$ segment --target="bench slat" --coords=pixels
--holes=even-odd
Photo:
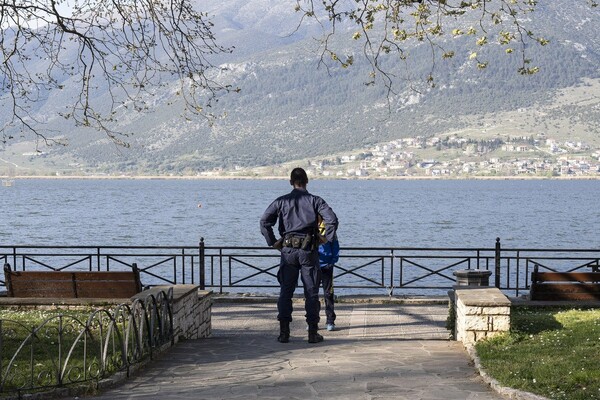
[[[140,292],[135,282],[131,280],[127,281],[124,280],[118,281],[96,280],[82,281],[77,278],[76,283],[77,298],[129,298]]]
[[[600,285],[592,283],[577,283],[573,282],[571,283],[564,282],[559,283],[537,283],[532,285],[532,290],[538,293],[543,292],[554,293],[552,292],[561,293],[600,293]]]
[[[37,297],[48,298],[52,297],[61,298],[74,298],[75,290],[72,274],[61,271],[11,271],[5,272],[5,276],[10,296],[17,297]]]
[[[533,281],[536,282],[600,282],[600,272],[538,272],[533,274]]]
[[[75,293],[72,279],[50,279],[31,281],[12,278],[10,288],[11,296],[16,297],[37,297],[48,298],[52,297],[61,298],[73,298]]]
[[[17,278],[21,277],[26,276],[27,280],[34,281],[40,281],[53,280],[57,281],[62,280],[72,281],[72,272],[60,271],[10,271],[11,277],[15,277]]]
[[[557,292],[539,292],[532,294],[531,300],[554,301],[583,301],[600,300],[600,293],[579,293],[569,292],[565,293]]]
[[[72,271],[71,273],[75,274],[77,280],[88,281],[121,281],[125,280],[130,281],[134,278],[134,271],[91,271],[93,272],[85,271]]]

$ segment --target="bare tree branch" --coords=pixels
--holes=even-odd
[[[357,0],[353,1],[333,0],[297,0],[296,10],[302,13],[302,18],[317,18],[325,14],[329,21],[329,29],[322,40],[321,59],[323,63],[334,61],[345,68],[354,61],[352,54],[342,54],[332,46],[332,37],[341,23],[348,27],[357,26],[350,34],[351,38],[362,43],[363,55],[372,68],[368,84],[373,84],[378,78],[388,90],[388,98],[395,93],[399,73],[404,73],[405,81],[412,88],[411,72],[406,63],[411,46],[426,43],[430,47],[431,69],[425,80],[428,85],[435,86],[435,69],[439,60],[454,58],[457,54],[449,48],[452,38],[463,37],[471,38],[472,50],[466,61],[472,60],[479,69],[487,68],[488,62],[482,58],[479,50],[491,43],[501,44],[507,54],[513,53],[515,45],[520,49],[521,61],[517,72],[523,74],[535,74],[540,68],[532,65],[527,55],[527,45],[532,42],[544,45],[549,42],[526,28],[527,16],[535,11],[537,0]],[[592,0],[590,6],[596,6]]]
[[[35,119],[32,107],[35,103],[47,99],[51,92],[64,90],[67,85],[79,87],[77,94],[64,106],[63,117],[73,120],[77,126],[84,126],[102,130],[118,144],[126,145],[127,133],[114,130],[116,110],[122,105],[139,112],[145,111],[157,87],[169,85],[176,79],[179,83],[178,93],[185,103],[185,111],[210,117],[206,108],[220,94],[234,89],[210,78],[214,66],[210,60],[212,56],[232,51],[217,44],[209,16],[205,13],[195,10],[189,0],[20,0],[16,1],[0,1],[0,49],[2,56],[0,67],[0,96],[6,96],[12,103],[13,117],[1,127],[4,142],[10,138],[5,133],[11,128],[34,134],[48,142],[41,124]],[[94,95],[103,86],[112,99],[109,109],[103,109],[93,103]],[[42,63],[44,70],[34,69]]]

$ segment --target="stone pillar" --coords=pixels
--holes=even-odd
[[[510,301],[498,288],[469,288],[461,289],[457,286],[454,291],[454,300],[456,339],[466,345],[470,345],[482,339],[492,337],[500,333],[510,330]]]
[[[211,319],[212,297],[212,291],[206,291],[198,290],[198,286],[194,285],[173,285],[174,293],[173,310],[174,337],[177,342],[180,339],[196,339],[209,337],[211,334]]]
[[[196,334],[197,338],[205,338],[210,337],[212,333],[211,316],[213,299],[212,298],[212,291],[200,290],[198,293],[198,302],[197,309],[201,316],[198,322],[199,323],[197,332]]]
[[[156,286],[146,291],[142,292],[136,296],[145,296],[156,293],[162,290],[166,291],[172,287],[173,289],[173,299],[172,310],[174,335],[175,343],[182,339],[197,339],[209,337],[211,334],[211,319],[212,297],[212,291],[199,290],[199,286],[195,285],[174,285],[172,286]]]

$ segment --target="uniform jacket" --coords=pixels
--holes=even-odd
[[[338,224],[338,220],[336,215],[326,202],[321,197],[310,194],[306,189],[298,188],[294,188],[291,192],[278,198],[269,205],[260,220],[260,227],[262,235],[264,236],[268,245],[271,246],[277,241],[273,231],[273,227],[279,220],[278,229],[281,238],[291,234],[302,236],[309,234],[314,234],[317,227],[319,213],[326,225],[325,236],[328,241],[333,241]]]

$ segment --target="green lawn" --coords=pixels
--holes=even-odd
[[[600,310],[596,309],[585,310],[513,308],[511,319],[511,333],[478,343],[476,347],[483,366],[488,374],[498,380],[502,385],[535,393],[553,399],[600,399]]]
[[[103,344],[97,340],[101,337],[99,327],[106,333],[107,319],[92,326],[87,337],[78,339],[92,310],[86,309],[76,311],[60,310],[48,311],[20,311],[0,310],[0,390],[9,392],[19,388],[27,390],[32,387],[51,385],[57,383],[56,377],[64,366],[66,358],[70,357],[64,374],[64,383],[75,382],[97,374]],[[84,365],[84,352],[87,360]],[[64,318],[57,318],[60,314]]]

